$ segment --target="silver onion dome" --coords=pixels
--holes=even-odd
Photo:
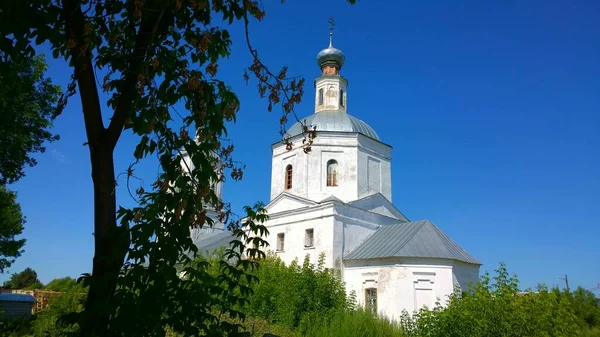
[[[317,61],[318,65],[322,68],[327,65],[336,66],[340,71],[345,61],[345,57],[342,51],[334,47],[333,46],[333,28],[334,22],[332,17],[329,20],[330,27],[329,28],[329,47],[319,52],[317,56]]]
[[[331,64],[338,67],[338,69],[341,69],[345,61],[345,57],[342,51],[334,47],[330,44],[329,48],[324,49],[318,53],[317,58],[317,62],[320,67]]]

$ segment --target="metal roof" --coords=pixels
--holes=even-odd
[[[383,226],[377,230],[356,248],[343,258],[346,260],[353,260],[370,259],[390,257],[416,257],[450,259],[475,264],[481,264],[478,260],[473,257],[452,240],[436,226],[431,222],[427,220],[406,222],[393,225]]]
[[[29,294],[7,293],[0,293],[0,301],[15,302],[22,302],[35,303],[36,301],[35,297]]]
[[[334,110],[330,111],[321,111],[300,120],[311,129],[315,126],[317,131],[333,131],[344,132],[359,133],[379,141],[380,140],[376,132],[367,123],[344,112],[339,110]],[[291,137],[302,134],[303,130],[300,122],[296,122],[288,131],[287,134]]]
[[[224,246],[227,248],[232,240],[236,239],[236,237],[232,231],[217,231],[219,232],[209,233],[202,235],[192,237],[193,243],[197,246],[200,253],[207,251],[211,252]]]

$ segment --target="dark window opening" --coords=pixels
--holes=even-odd
[[[284,251],[284,242],[285,234],[283,233],[279,233],[277,236],[277,251]]]
[[[324,99],[323,89],[321,88],[318,93],[319,93],[318,100],[318,105],[323,105]]]
[[[292,188],[292,184],[293,170],[292,165],[287,165],[286,169],[285,178],[285,187],[286,189],[290,189]]]

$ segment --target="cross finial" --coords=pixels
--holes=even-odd
[[[330,17],[328,21],[329,21],[329,28],[330,34],[329,32],[330,38],[330,47],[332,47],[333,30],[334,26],[334,18],[332,17]]]

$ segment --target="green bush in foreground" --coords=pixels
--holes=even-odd
[[[316,324],[312,325],[303,336],[310,337],[401,337],[405,336],[399,323],[375,316],[370,312],[359,309],[355,311],[341,311],[336,313],[330,317],[321,320]]]
[[[576,336],[583,330],[573,309],[571,302],[562,298],[560,294],[542,287],[536,292],[520,294],[518,290],[518,280],[513,276],[509,276],[505,266],[501,264],[496,276],[491,279],[486,273],[474,288],[463,296],[452,296],[449,300],[445,309],[439,305],[431,310],[423,309],[412,318],[406,313],[401,320],[406,332],[409,337],[495,337],[569,337]]]
[[[31,324],[31,336],[57,337],[76,336],[79,332],[79,328],[78,324],[69,324],[64,322],[61,318],[65,315],[82,311],[87,291],[79,284],[72,286],[59,295],[50,299],[50,305],[46,310],[37,314]]]

